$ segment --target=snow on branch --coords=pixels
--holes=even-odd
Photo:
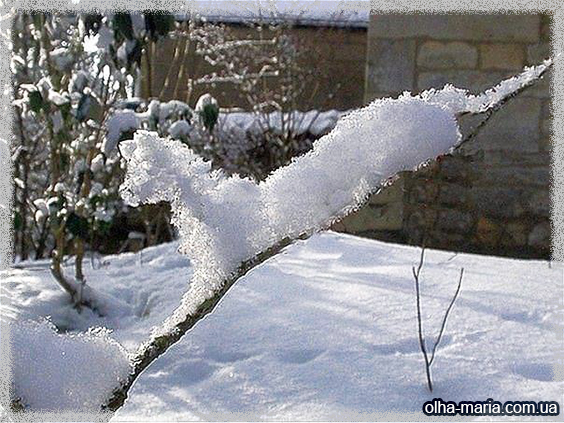
[[[474,114],[483,113],[495,107],[509,97],[538,80],[549,69],[552,64],[552,60],[548,59],[539,65],[525,68],[519,75],[504,80],[495,86],[478,95],[469,94],[467,90],[457,88],[449,84],[440,90],[432,89],[425,91],[420,96],[427,101],[434,104],[439,104],[449,108],[455,115]]]
[[[504,82],[478,96],[471,95],[466,91],[447,86],[441,90],[430,90],[416,96],[406,92],[396,99],[380,99],[341,118],[333,130],[315,142],[312,150],[276,171],[259,184],[236,175],[229,177],[211,169],[211,165],[179,141],[159,138],[156,133],[138,130],[133,141],[122,142],[122,152],[128,163],[126,179],[122,189],[124,199],[132,205],[170,201],[173,211],[173,223],[179,230],[181,238],[181,251],[189,257],[194,265],[193,278],[180,306],[164,325],[155,331],[154,336],[169,333],[206,300],[212,297],[237,270],[240,265],[285,239],[292,240],[327,228],[334,222],[360,207],[367,198],[398,172],[415,169],[422,163],[453,150],[462,141],[456,117],[462,113],[481,113],[494,106],[515,91],[539,78],[550,64],[546,62]]]

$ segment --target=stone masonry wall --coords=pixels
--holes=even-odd
[[[373,197],[367,206],[337,225],[334,229],[376,238],[418,244],[425,238],[426,245],[444,249],[523,257],[548,257],[550,253],[550,74],[544,81],[515,98],[493,117],[479,135],[459,154],[444,157],[438,162],[414,174],[406,174],[381,194]],[[525,66],[538,63],[550,55],[549,30],[551,17],[543,15],[499,15],[372,15],[368,35],[365,101],[384,96],[395,96],[406,90],[416,92],[450,83],[477,93],[518,72]],[[462,121],[463,135],[476,126],[476,118]]]

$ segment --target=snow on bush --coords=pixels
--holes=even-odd
[[[106,330],[92,329],[84,334],[72,335],[57,334],[53,325],[49,322],[19,321],[9,325],[9,335],[11,355],[11,383],[16,384],[15,391],[20,395],[27,406],[36,411],[54,411],[58,410],[88,412],[98,412],[100,405],[110,397],[113,388],[126,379],[132,368],[126,352],[116,341],[112,340]]]
[[[136,113],[131,110],[118,110],[109,118],[106,124],[108,131],[102,146],[101,150],[105,155],[109,155],[112,150],[116,147],[123,132],[135,130],[139,127],[139,119]]]
[[[322,230],[361,205],[367,196],[400,171],[414,169],[423,162],[449,152],[461,141],[456,114],[481,111],[493,106],[503,97],[539,75],[545,65],[527,70],[518,77],[504,82],[480,96],[469,95],[467,91],[448,86],[441,90],[433,90],[414,96],[406,92],[396,99],[380,99],[341,118],[333,130],[315,142],[312,150],[275,171],[259,184],[237,175],[228,177],[220,171],[212,171],[211,165],[179,141],[159,138],[155,132],[137,131],[133,141],[122,143],[122,153],[128,162],[126,179],[121,188],[122,197],[131,205],[169,201],[173,207],[173,223],[179,230],[181,238],[181,251],[190,258],[194,266],[194,275],[180,306],[161,328],[155,330],[154,336],[169,332],[188,315],[192,314],[204,300],[210,298],[239,265],[286,238],[293,239],[302,234]]]

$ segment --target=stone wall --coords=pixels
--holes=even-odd
[[[544,81],[515,98],[493,117],[477,138],[459,154],[448,156],[420,172],[405,175],[383,193],[373,197],[367,206],[338,225],[334,229],[382,239],[418,244],[425,238],[427,245],[444,249],[524,257],[548,257],[550,253],[550,74]],[[416,92],[450,83],[477,93],[518,72],[526,65],[534,64],[549,56],[549,39],[550,17],[542,15],[372,15],[368,36],[365,101],[384,96],[395,96],[406,90]],[[476,126],[476,118],[462,121],[463,134]]]

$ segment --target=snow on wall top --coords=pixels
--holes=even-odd
[[[193,14],[198,14],[210,21],[232,23],[255,22],[264,22],[273,23],[290,22],[296,25],[327,26],[362,28],[368,28],[370,9],[370,1],[321,1],[317,0],[295,1],[250,1],[246,2],[238,1],[215,0],[203,2],[199,1],[190,3],[190,12],[176,14],[177,20],[182,20]]]

